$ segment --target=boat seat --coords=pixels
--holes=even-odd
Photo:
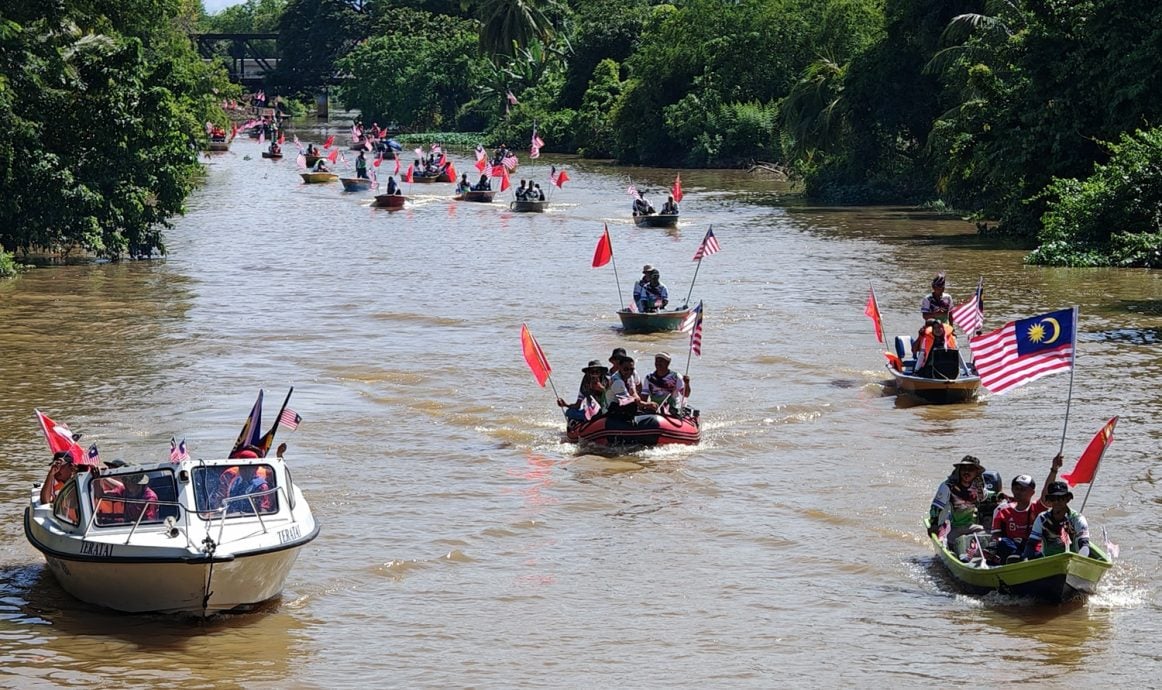
[[[940,348],[932,351],[927,358],[922,368],[916,372],[916,375],[928,378],[955,380],[960,376],[960,355],[958,350]]]
[[[905,361],[911,357],[911,352],[912,338],[909,336],[904,336],[903,335],[895,337],[895,350],[897,355],[901,361]]]

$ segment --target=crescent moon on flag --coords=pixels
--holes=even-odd
[[[1052,337],[1051,337],[1044,341],[1044,344],[1052,344],[1058,339],[1061,333],[1061,328],[1059,322],[1054,318],[1047,318],[1042,320],[1042,323],[1048,323],[1052,324],[1054,331]]]

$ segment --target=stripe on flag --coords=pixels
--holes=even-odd
[[[278,421],[279,424],[286,427],[291,430],[295,430],[302,421],[301,415],[289,408],[285,408],[281,414]]]
[[[951,314],[954,325],[959,328],[971,340],[972,335],[983,326],[983,277],[981,277],[973,297],[963,304],[953,308]]]
[[[719,243],[713,233],[712,225],[708,230],[692,261],[699,261],[705,256],[711,255],[718,252],[720,249]]]

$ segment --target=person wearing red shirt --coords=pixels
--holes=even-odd
[[[1028,475],[1019,475],[1013,479],[1011,486],[1013,500],[998,507],[993,516],[992,531],[997,556],[1003,563],[1018,561],[1031,531],[1034,521],[1039,514],[1047,509],[1044,503],[1045,488],[1042,492],[1041,500],[1032,501],[1035,489],[1035,481]],[[1045,483],[1046,488],[1055,478],[1064,458],[1059,453],[1052,461],[1051,469]]]

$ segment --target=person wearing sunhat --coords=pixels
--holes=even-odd
[[[671,354],[664,352],[659,352],[654,357],[655,371],[647,375],[642,382],[642,397],[658,404],[660,409],[663,405],[673,414],[680,413],[684,405],[684,401],[690,395],[689,376],[681,376],[670,370]]]
[[[1043,501],[1049,507],[1034,520],[1023,554],[1023,558],[1034,558],[1059,554],[1072,550],[1082,556],[1090,556],[1088,522],[1081,513],[1070,509],[1068,503],[1074,496],[1070,489],[1069,484],[1063,481],[1053,481],[1048,484],[1043,495]]]
[[[950,530],[946,538],[950,548],[958,548],[958,538],[965,535],[982,534],[986,531],[983,526],[977,523],[977,511],[979,504],[986,500],[987,494],[982,475],[985,469],[978,458],[968,455],[955,463],[953,471],[945,481],[941,483],[931,504],[929,534],[936,534],[947,516],[950,523]]]
[[[944,273],[940,272],[931,281],[932,292],[921,301],[921,312],[924,320],[934,319],[947,324],[952,325],[951,311],[953,302],[951,295],[945,293],[946,278]]]
[[[608,407],[606,396],[609,386],[608,370],[600,360],[591,360],[582,370],[583,378],[580,384],[577,400],[573,404],[568,404],[561,398],[557,398],[557,404],[562,408],[567,419],[580,422],[588,420],[606,411]]]

